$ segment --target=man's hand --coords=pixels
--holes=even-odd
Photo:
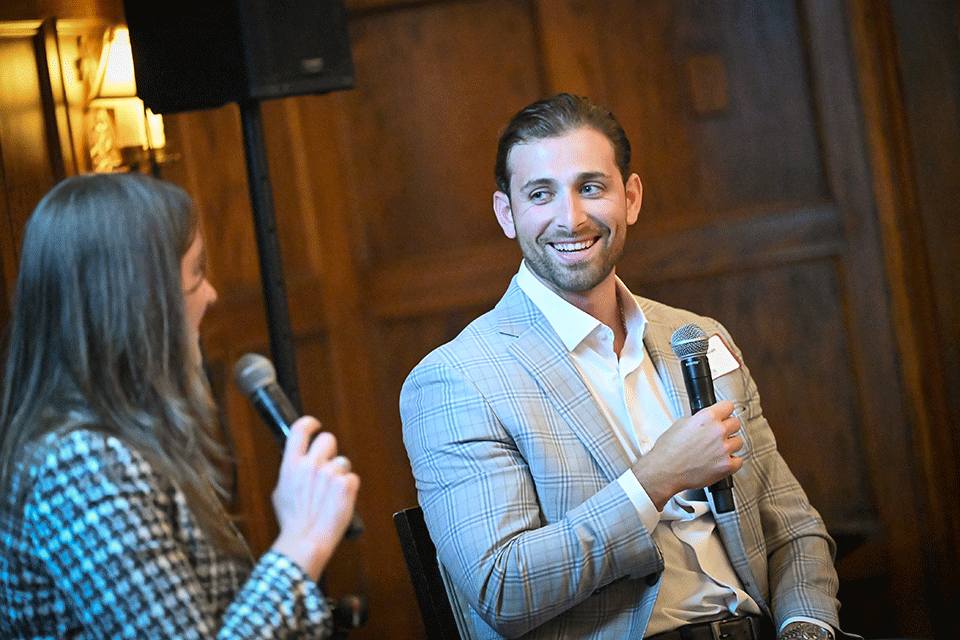
[[[732,474],[742,467],[743,461],[733,455],[743,446],[743,439],[734,435],[740,428],[740,422],[733,414],[734,405],[728,401],[721,401],[703,409],[694,415],[682,418],[676,422],[660,436],[650,451],[638,459],[632,470],[658,510],[662,510],[671,497],[684,490],[703,488]]]

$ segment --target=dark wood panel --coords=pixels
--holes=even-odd
[[[898,628],[903,635],[931,635],[931,617],[923,583],[928,579],[920,567],[926,562],[938,562],[925,547],[925,532],[931,529],[931,506],[936,510],[937,496],[926,489],[932,469],[925,463],[917,464],[926,435],[914,430],[917,424],[906,407],[897,339],[883,260],[879,221],[871,193],[862,113],[859,107],[851,41],[845,29],[847,14],[842,4],[803,3],[802,10],[804,25],[813,35],[809,40],[810,82],[817,97],[816,106],[824,153],[823,161],[830,191],[843,213],[848,249],[841,258],[848,336],[859,393],[862,445],[877,499],[876,506],[889,556],[888,570]]]
[[[607,82],[603,69],[607,63],[602,56],[601,47],[608,34],[603,31],[604,26],[596,17],[596,10],[603,7],[602,3],[583,2],[579,0],[537,0],[533,4],[536,9],[536,24],[540,43],[543,73],[547,81],[544,93],[548,94],[563,91],[578,95],[588,96],[602,104],[609,104]],[[524,105],[518,104],[518,109]]]
[[[262,103],[262,110],[271,180],[278,220],[284,221],[278,228],[285,272],[291,282],[328,276],[323,270],[332,266],[325,257],[340,250],[328,246],[337,239],[330,231],[331,225],[346,221],[345,232],[352,237],[353,233],[348,212],[350,203],[345,186],[345,136],[350,135],[343,128],[351,96],[349,92],[338,92],[325,95],[278,99]],[[359,245],[354,241],[350,241],[351,252]]]
[[[519,1],[488,0],[476,2],[442,2],[363,17],[350,24],[357,75],[357,90],[351,94],[352,120],[351,184],[355,187],[354,213],[366,237],[364,245],[372,262],[385,265],[411,255],[428,255],[455,247],[471,247],[502,236],[491,210],[492,168],[498,129],[515,110],[540,95],[540,80],[534,63],[538,57],[533,22]]]
[[[621,266],[648,282],[691,277],[726,271],[756,268],[775,264],[841,254],[845,246],[839,212],[832,205],[808,206],[770,210],[755,210],[745,217],[687,228],[677,233],[654,235],[642,229],[629,240]]]
[[[396,402],[390,406],[379,392],[376,354],[381,347],[376,328],[367,318],[368,292],[364,289],[363,250],[359,242],[358,216],[352,215],[354,189],[345,189],[351,179],[354,95],[347,92],[335,95],[305,98],[284,104],[287,134],[280,148],[289,147],[292,159],[316,170],[308,172],[286,165],[296,179],[290,181],[288,208],[283,209],[290,233],[280,239],[301,245],[292,252],[284,252],[302,263],[290,267],[291,322],[298,340],[311,345],[310,331],[321,333],[329,339],[324,349],[298,347],[298,360],[324,369],[332,386],[320,401],[328,404],[333,414],[332,431],[337,435],[343,452],[351,458],[363,481],[357,508],[368,530],[357,540],[343,543],[337,554],[337,565],[331,568],[331,589],[340,592],[360,592],[368,601],[373,614],[367,627],[357,633],[371,637],[401,637],[409,631],[415,605],[401,612],[404,597],[412,604],[412,587],[382,577],[406,574],[391,515],[407,504],[409,469],[398,431],[386,429],[380,411],[386,405],[396,413]],[[310,371],[303,369],[301,387],[308,383]],[[279,156],[273,166],[285,170]]]
[[[906,181],[915,189],[902,216],[917,226],[921,236],[909,237],[908,251],[929,257],[918,274],[925,279],[915,284],[912,292],[923,312],[933,307],[939,330],[926,333],[928,355],[919,365],[934,372],[942,371],[941,389],[945,391],[949,415],[960,416],[960,277],[960,221],[957,205],[960,200],[960,2],[927,3],[919,6],[900,0],[890,2],[892,24],[896,37],[896,52],[905,99],[903,114],[910,150]],[[960,458],[960,428],[945,429],[942,424],[929,436],[932,468],[955,467]],[[938,523],[946,538],[956,541],[953,567],[960,568],[960,518],[955,509],[944,507],[942,523]],[[949,505],[956,494],[955,482],[942,493]],[[950,584],[949,575],[945,575],[942,588]]]
[[[960,516],[952,504],[958,491],[957,461],[960,457],[960,440],[957,436],[956,360],[943,354],[955,351],[959,297],[950,293],[955,288],[955,247],[957,243],[955,204],[948,195],[956,186],[958,173],[957,150],[950,142],[957,133],[958,77],[960,4],[952,3],[929,3],[914,7],[911,2],[850,2],[851,27],[858,56],[864,111],[868,126],[875,196],[880,216],[897,339],[900,346],[901,374],[909,396],[906,424],[896,423],[885,428],[880,445],[907,439],[912,460],[896,454],[887,463],[896,468],[894,484],[903,479],[905,463],[926,504],[921,513],[903,519],[920,532],[921,541],[902,541],[908,557],[914,544],[929,557],[925,585],[916,585],[926,608],[911,616],[918,629],[932,625],[945,638],[952,634],[952,625],[945,615],[930,616],[925,613],[952,611],[958,596],[956,576],[960,568]],[[890,508],[896,512],[903,507],[894,500]]]
[[[394,262],[377,271],[372,280],[371,313],[380,317],[410,317],[445,311],[456,312],[463,308],[485,303],[490,306],[500,297],[520,264],[521,256],[515,242],[504,239],[490,244],[456,249]],[[491,209],[489,216],[494,217]]]
[[[656,235],[655,230],[643,228],[644,221],[650,214],[642,209],[640,222],[632,229],[620,270],[643,282],[692,278],[723,272],[839,255],[845,246],[838,211],[829,206],[739,213],[745,217],[729,222],[691,227],[678,233]],[[372,282],[371,312],[380,317],[416,316],[485,303],[492,305],[502,294],[519,265],[519,252],[514,242],[503,240],[486,245],[452,250],[391,263],[377,273]]]
[[[259,268],[246,175],[246,168],[239,113],[237,105],[228,105],[219,109],[196,111],[164,116],[170,152],[180,155],[182,159],[163,168],[164,177],[180,184],[191,194],[202,217],[209,259],[211,280],[227,303],[239,292],[260,291]]]
[[[609,86],[617,86],[608,103],[631,135],[635,151],[634,168],[645,183],[646,224],[662,229],[690,222],[712,222],[733,215],[743,207],[781,202],[816,203],[827,197],[801,29],[795,2],[636,2],[625,0],[599,12],[605,26],[603,44]],[[622,15],[643,15],[643,20],[621,20]]]
[[[808,72],[802,28],[797,12],[797,3],[789,0],[775,2],[728,3],[713,2],[710,11],[704,11],[701,2],[683,3],[679,11],[674,55],[677,60],[688,60],[702,52],[721,58],[729,106],[701,114],[694,108],[692,91],[683,99],[685,111],[694,115],[690,124],[699,185],[702,189],[700,204],[705,210],[720,212],[753,202],[815,202],[827,196]]]

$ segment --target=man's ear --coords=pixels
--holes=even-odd
[[[505,193],[501,191],[496,191],[493,196],[493,207],[498,221],[505,234],[508,238],[515,239],[516,233],[512,211],[509,196]]]
[[[635,173],[630,175],[625,185],[625,194],[627,209],[627,221],[630,226],[638,220],[642,197],[642,184],[638,175]]]

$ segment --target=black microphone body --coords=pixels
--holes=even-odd
[[[255,389],[248,396],[262,418],[277,438],[280,445],[284,445],[289,434],[291,425],[300,417],[286,394],[277,383],[269,383]]]
[[[697,325],[691,324],[680,328],[674,334],[672,342],[675,352],[680,358],[681,366],[692,414],[716,403],[713,381],[708,358],[706,354],[708,342],[704,333]],[[716,513],[726,513],[734,510],[733,483],[732,476],[728,476],[708,486],[713,498]],[[694,343],[695,347],[686,349],[679,342]]]
[[[291,425],[300,417],[300,413],[295,409],[287,395],[276,381],[274,368],[268,359],[258,354],[248,353],[237,362],[234,369],[235,381],[238,387],[250,400],[277,439],[280,446],[284,446],[289,435]],[[364,531],[364,524],[355,511],[344,535],[347,539],[355,539]]]
[[[691,408],[691,413],[696,413],[702,409],[717,403],[707,356],[689,356],[681,360],[682,370]]]

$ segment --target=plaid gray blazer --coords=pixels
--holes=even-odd
[[[82,640],[135,638],[166,639],[250,639],[327,638],[331,631],[331,615],[321,591],[299,567],[281,555],[267,552],[254,567],[224,556],[205,539],[180,490],[154,470],[140,454],[117,439],[86,430],[50,434],[31,455],[25,469],[26,508],[11,509],[11,496],[5,496],[0,512],[0,639],[9,640],[50,638]]]
[[[513,280],[497,307],[471,323],[457,338],[428,355],[406,378],[400,397],[403,434],[424,515],[440,559],[471,608],[474,625],[480,638],[642,638],[657,595],[663,558],[616,479],[631,465],[551,325]],[[731,400],[741,411],[744,467],[734,476],[735,512],[716,516],[721,539],[746,590],[778,624],[793,615],[808,615],[838,627],[837,577],[833,565],[834,546],[820,518],[777,451],[774,436],[762,414],[757,389],[745,366],[714,381],[718,398]],[[650,325],[644,341],[677,415],[688,413],[688,401],[678,361],[669,344],[674,329],[696,321],[709,335],[718,331],[742,363],[742,357],[724,328],[716,321],[638,297]]]

